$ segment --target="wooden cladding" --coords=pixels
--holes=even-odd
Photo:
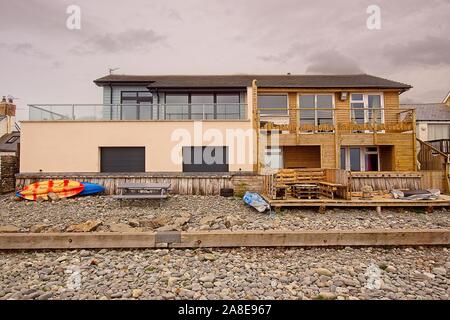
[[[321,168],[321,157],[320,146],[287,146],[283,148],[283,154],[284,168],[292,169],[295,168]]]

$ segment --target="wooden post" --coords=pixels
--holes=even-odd
[[[411,110],[412,114],[412,127],[413,135],[412,133],[413,147],[413,155],[414,167],[414,171],[417,171],[417,149],[416,130],[416,115],[415,110]]]

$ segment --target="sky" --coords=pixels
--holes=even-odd
[[[108,74],[110,68],[119,68],[115,74],[285,74],[343,74],[366,73],[409,84],[415,88],[401,95],[401,103],[426,103],[441,102],[450,90],[450,0],[343,0],[339,1],[273,0],[129,0],[125,1],[105,0],[0,0],[0,95],[10,95],[17,98],[18,119],[27,119],[27,104],[62,103],[102,103],[102,91],[92,80]],[[72,21],[66,9],[74,4],[80,8],[80,29],[67,29],[67,20]],[[366,22],[372,15],[366,9],[373,4],[380,8],[380,29],[369,29]]]

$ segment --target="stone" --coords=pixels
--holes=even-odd
[[[148,227],[152,229],[156,229],[161,227],[168,223],[169,219],[167,217],[159,216],[161,217],[157,217],[150,220],[139,220],[139,223],[141,227]]]
[[[199,225],[211,225],[216,221],[216,217],[214,216],[209,216],[211,215],[207,216],[206,216],[200,219],[199,223],[201,224]]]
[[[47,194],[47,195],[50,201],[51,200],[53,202],[59,201],[60,199],[58,195],[55,193],[51,192]]]
[[[118,233],[127,232],[135,232],[136,230],[129,225],[124,223],[119,223],[115,224],[110,224],[109,227],[110,231],[113,232],[120,232]]]
[[[208,274],[204,276],[199,278],[199,281],[204,282],[210,282],[212,283],[215,279],[215,275],[211,273],[209,274]]]
[[[330,292],[324,291],[325,292],[320,292],[316,297],[316,299],[323,300],[332,300],[336,299],[336,295],[335,294]]]
[[[446,275],[446,269],[442,267],[436,267],[432,269],[432,271],[434,274],[441,275]]]
[[[244,222],[238,218],[237,218],[233,216],[227,216],[224,223],[227,228],[231,228],[235,226],[242,225]]]
[[[45,230],[48,226],[49,225],[42,224],[39,224],[31,226],[29,231],[31,232],[29,233],[40,233]]]
[[[0,226],[0,233],[16,233],[20,232],[20,228],[17,227],[13,225],[3,225],[5,226]]]
[[[102,223],[102,221],[98,220],[88,220],[82,223],[68,226],[66,230],[68,232],[91,232],[96,230]]]
[[[176,231],[178,230],[178,226],[174,225],[164,225],[166,226],[162,226],[156,229],[156,231]]]
[[[216,260],[216,256],[215,258],[214,254],[208,253],[204,253],[206,254],[201,255],[200,260],[203,260],[212,261]]]
[[[389,265],[390,266],[387,266],[385,270],[387,272],[394,273],[398,270],[393,266]]]
[[[132,294],[131,294],[133,298],[139,298],[141,295],[142,297],[143,291],[144,290],[138,289],[133,289],[132,292]]]
[[[191,218],[190,214],[189,216],[183,216],[176,218],[173,222],[173,224],[178,226],[182,226],[189,222]]]
[[[134,227],[139,227],[140,225],[140,224],[139,220],[135,219],[128,219],[128,222],[129,226]]]
[[[331,271],[325,268],[317,268],[315,271],[320,275],[328,276],[330,277],[334,274]]]

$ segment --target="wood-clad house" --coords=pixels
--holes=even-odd
[[[400,110],[399,95],[412,87],[405,84],[365,74],[351,75],[204,75],[192,76],[156,75],[108,75],[94,81],[103,91],[103,103],[96,105],[30,105],[30,119],[22,123],[20,172],[203,172],[240,172],[263,173],[267,170],[283,168],[338,168],[355,171],[416,171],[415,132],[415,118],[413,110]],[[230,132],[235,139],[245,136],[245,144],[236,146],[232,141],[212,139],[212,132],[226,138]],[[206,152],[216,158],[212,163],[203,158]],[[234,159],[234,155],[244,151],[249,157]],[[184,140],[185,135],[194,135],[194,140]],[[192,163],[192,157],[200,160]]]
[[[257,116],[261,128],[259,138],[260,168],[337,168],[355,171],[416,171],[414,111],[399,109],[399,95],[412,87],[404,84],[364,74],[348,76],[291,76],[263,78],[257,81],[258,112]]]

